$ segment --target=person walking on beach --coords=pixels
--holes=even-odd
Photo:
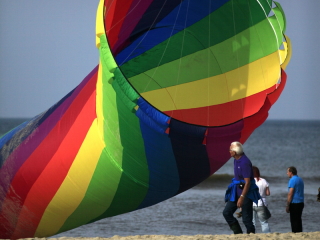
[[[270,196],[269,184],[265,179],[260,177],[260,172],[258,167],[254,166],[253,167],[253,171],[255,182],[259,189],[259,193],[261,197],[261,199],[259,199],[258,204],[254,203],[253,204],[253,223],[256,228],[256,222],[257,218],[259,220],[261,225],[262,233],[270,233],[270,230],[267,217],[264,210],[264,206],[267,206],[266,196]]]
[[[252,168],[252,164],[248,157],[244,153],[242,144],[239,142],[232,142],[229,150],[230,154],[234,159],[234,177],[226,192],[225,199],[226,204],[223,211],[223,215],[226,221],[229,225],[234,234],[239,234],[243,233],[238,221],[233,215],[237,208],[242,208],[242,220],[247,229],[247,233],[255,233],[255,227],[252,220],[253,216],[253,202],[257,203],[260,196],[258,190],[258,188],[255,183]]]
[[[290,179],[288,185],[288,193],[286,207],[286,212],[291,214],[290,215],[290,219],[292,232],[296,233],[298,232],[302,232],[302,213],[304,206],[304,183],[302,179],[297,175],[297,169],[293,166],[292,166],[287,169],[287,174]]]

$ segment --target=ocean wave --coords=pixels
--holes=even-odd
[[[204,189],[202,190],[211,189],[227,189],[228,185],[231,183],[232,179],[234,176],[230,174],[213,174],[208,178],[201,183],[194,187],[196,189]],[[276,177],[268,177],[262,176],[262,178],[265,178],[270,184],[273,193],[278,193],[282,192],[282,190],[286,193],[287,188],[287,184],[289,180],[290,179],[286,176]],[[308,176],[310,177],[302,177],[303,180],[305,185],[305,191],[311,191],[311,189],[317,193],[318,193],[318,186],[320,189],[320,183],[319,185],[315,184],[320,182],[320,177]]]

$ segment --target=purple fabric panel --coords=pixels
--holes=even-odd
[[[11,154],[5,162],[0,171],[0,210],[5,197],[8,189],[12,180],[17,172],[27,159],[43,140],[47,135],[55,126],[56,124],[67,110],[79,93],[96,72],[98,67],[95,67],[86,77],[76,88],[73,92],[70,97],[66,98],[64,102],[60,104],[58,108],[44,120],[42,124],[31,133]]]
[[[123,45],[127,45],[129,40],[130,43],[130,36],[132,32],[136,27],[140,20],[143,15],[153,1],[154,0],[144,0],[142,5],[141,0],[134,0],[132,3],[128,12],[129,13],[124,21],[122,25],[122,27],[119,33],[118,40],[114,47],[113,48],[113,52],[116,53],[122,49]]]
[[[207,151],[210,163],[210,174],[212,174],[224,165],[231,157],[229,151],[230,143],[234,141],[239,141],[241,137],[241,132],[243,128],[243,120],[233,123],[233,124],[221,127],[216,127],[208,128],[206,144]]]

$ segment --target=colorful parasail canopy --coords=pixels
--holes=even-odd
[[[271,0],[101,0],[97,9],[96,44],[100,54],[100,64],[71,92],[46,111],[10,131],[0,138],[0,238],[26,238],[51,236],[105,218],[147,207],[163,201],[197,185],[215,172],[229,160],[229,146],[232,141],[245,142],[252,132],[267,119],[268,111],[281,94],[286,82],[285,68],[291,56],[290,39],[284,35],[286,23],[281,5]]]

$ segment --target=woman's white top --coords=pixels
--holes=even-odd
[[[258,185],[260,195],[261,195],[263,201],[265,206],[267,206],[266,197],[266,188],[269,187],[269,183],[263,178],[260,177],[258,182],[256,177],[255,180],[257,187]],[[258,204],[258,205],[254,203],[253,202],[253,206],[263,206],[263,204],[261,200],[262,199],[259,199]]]

